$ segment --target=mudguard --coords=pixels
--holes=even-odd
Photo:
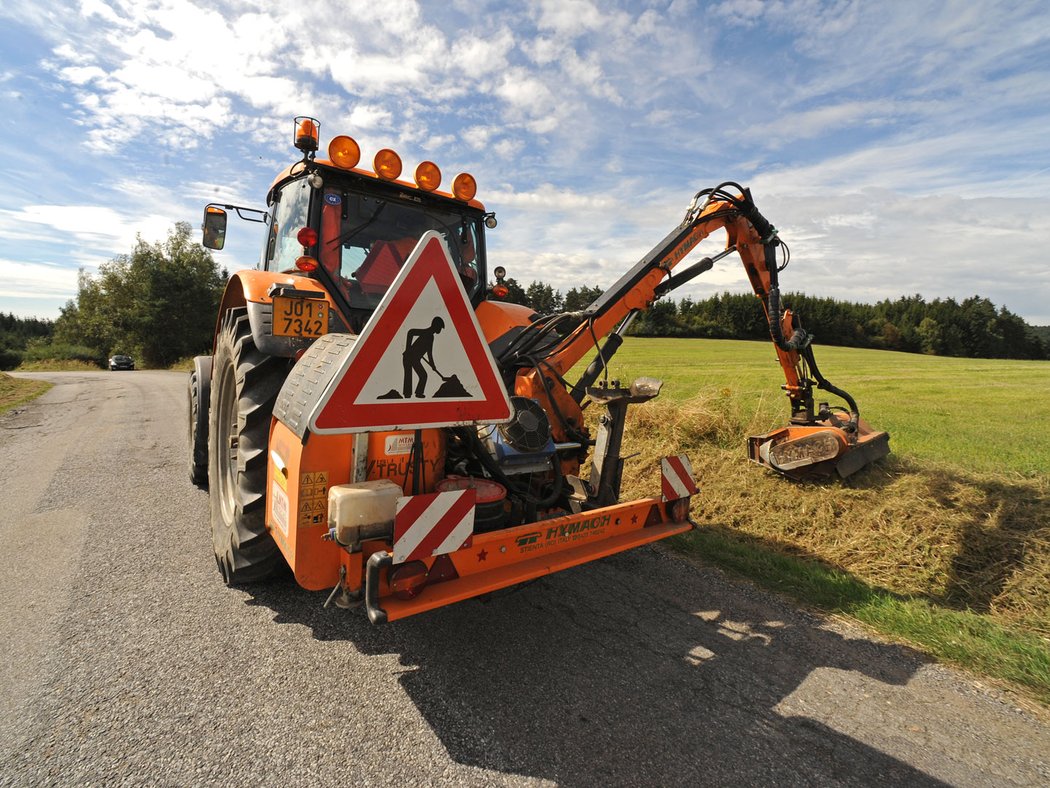
[[[242,270],[231,276],[220,304],[215,334],[217,336],[222,317],[229,309],[244,306],[247,310],[254,342],[259,350],[271,356],[292,357],[310,346],[313,340],[308,338],[273,336],[272,327],[273,314],[272,293],[276,287],[286,287],[320,293],[329,304],[330,314],[329,332],[334,333],[344,333],[350,331],[328,291],[316,280],[303,275],[255,270]]]

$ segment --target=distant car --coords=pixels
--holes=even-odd
[[[125,370],[134,370],[135,368],[134,361],[130,356],[119,354],[109,358],[109,367],[110,371]]]

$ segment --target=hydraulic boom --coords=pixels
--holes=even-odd
[[[579,424],[575,410],[621,343],[624,332],[638,313],[650,307],[654,301],[711,268],[716,261],[736,251],[756,296],[760,300],[786,381],[784,388],[792,406],[789,426],[747,439],[750,459],[793,478],[836,472],[844,478],[889,453],[888,433],[872,430],[861,418],[854,398],[823,377],[813,355],[812,338],[792,312],[781,305],[778,275],[788,264],[790,252],[773,225],[758,211],[749,190],[731,181],[697,193],[680,224],[583,312],[547,316],[525,329],[501,360],[518,366],[516,393],[552,402],[568,434]],[[569,395],[548,384],[546,376],[562,377],[605,336],[609,336],[596,358]],[[721,228],[727,232],[727,247],[722,253],[699,260],[682,271],[672,272],[700,242]],[[823,390],[841,399],[844,407],[814,402],[814,390]]]

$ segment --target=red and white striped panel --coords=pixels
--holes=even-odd
[[[663,501],[672,501],[698,494],[698,489],[688,457],[684,455],[664,457],[661,462],[661,480]]]
[[[471,544],[474,523],[475,489],[464,489],[445,492],[404,497],[397,499],[394,528],[393,563],[398,564],[431,556],[449,553]]]

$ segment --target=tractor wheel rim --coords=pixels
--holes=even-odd
[[[219,500],[225,522],[229,523],[233,521],[235,514],[235,479],[238,457],[238,447],[235,438],[234,424],[236,417],[236,387],[232,367],[227,367],[219,382],[218,403],[218,432],[216,444],[219,475]]]

